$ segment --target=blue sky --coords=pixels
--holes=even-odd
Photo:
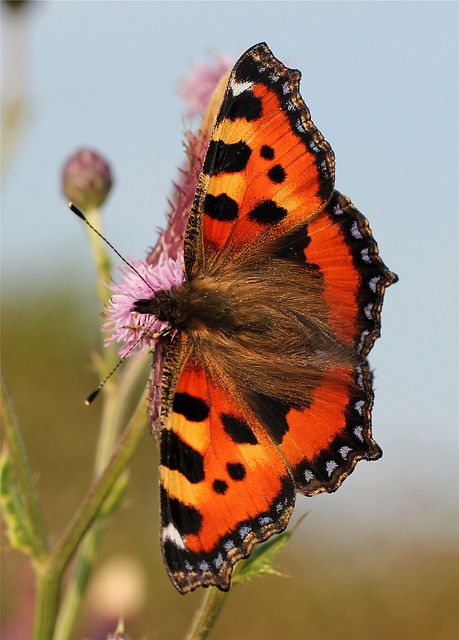
[[[457,469],[457,332],[458,94],[457,3],[432,2],[46,2],[33,5],[22,28],[4,19],[3,81],[10,92],[21,82],[21,67],[26,70],[27,117],[14,159],[4,169],[2,196],[2,255],[5,290],[23,290],[68,273],[69,285],[78,289],[90,282],[91,265],[83,231],[68,211],[59,190],[59,173],[63,160],[78,147],[87,144],[103,152],[113,164],[116,184],[105,211],[105,231],[113,243],[126,255],[141,257],[156,238],[156,227],[163,224],[170,184],[182,157],[183,108],[177,95],[178,82],[188,73],[192,61],[213,47],[236,57],[258,41],[266,41],[279,59],[303,71],[302,93],[315,122],[334,148],[337,163],[336,184],[367,215],[387,265],[400,275],[400,282],[388,291],[383,316],[383,335],[370,358],[376,373],[375,435],[386,453],[379,464],[365,466],[340,490],[347,498],[317,498],[324,517],[332,520],[340,510],[353,509],[360,523],[370,502],[382,527],[403,521],[405,532],[448,537],[452,527],[447,524],[456,495]]]

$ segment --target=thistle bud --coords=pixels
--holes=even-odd
[[[75,203],[84,210],[90,209],[101,206],[105,200],[112,186],[112,175],[110,166],[106,160],[98,153],[92,149],[84,148],[78,151],[67,160],[62,171],[62,186],[63,192],[67,199]]]

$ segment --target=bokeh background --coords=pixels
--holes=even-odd
[[[179,83],[190,72],[192,61],[217,49],[235,58],[255,42],[266,41],[280,60],[303,71],[302,93],[315,121],[335,149],[337,164],[336,184],[368,216],[386,264],[400,275],[400,283],[388,290],[383,316],[383,335],[370,356],[376,379],[374,433],[385,454],[378,463],[361,463],[336,494],[298,500],[296,515],[310,511],[277,565],[288,577],[267,577],[238,587],[230,596],[213,634],[218,640],[251,639],[447,639],[457,637],[458,555],[457,327],[458,99],[458,4],[448,2],[29,2],[13,11],[2,5],[3,162],[2,167],[2,330],[3,366],[22,426],[51,532],[59,533],[90,483],[99,414],[97,403],[89,412],[80,401],[96,384],[88,355],[98,340],[98,313],[90,254],[81,225],[68,212],[58,184],[63,160],[84,144],[100,150],[112,163],[117,183],[105,208],[105,233],[124,254],[143,258],[165,220],[166,200],[183,155],[184,108],[178,96]],[[180,597],[168,581],[161,560],[158,539],[157,453],[153,440],[146,436],[134,461],[127,499],[112,520],[103,542],[91,590],[76,637],[97,639],[118,598],[129,598],[128,629],[133,638],[180,639],[202,594]],[[27,561],[3,548],[3,626],[5,640],[28,638],[33,589]]]

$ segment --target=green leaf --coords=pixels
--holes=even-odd
[[[287,546],[293,534],[307,514],[305,512],[297,521],[291,529],[276,536],[263,544],[256,547],[248,559],[238,563],[233,579],[233,584],[237,584],[257,576],[268,575],[273,575],[282,576],[285,575],[276,570],[273,566],[279,552]]]
[[[12,464],[7,451],[4,451],[0,458],[0,502],[2,506],[3,512],[9,543],[11,548],[28,554],[33,555],[33,535],[28,526],[29,521],[22,498],[18,489],[18,485],[14,475]]]
[[[272,566],[278,554],[288,543],[292,534],[290,531],[281,534],[260,546],[255,548],[250,557],[246,560],[239,563],[233,579],[233,584],[237,584],[250,579],[256,576],[269,575],[283,575]]]

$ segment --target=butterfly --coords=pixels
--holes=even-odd
[[[132,312],[151,315],[168,325],[171,331],[162,365],[160,435],[161,544],[164,560],[173,584],[182,593],[212,585],[228,591],[235,562],[249,555],[254,545],[285,529],[293,511],[296,492],[308,496],[336,490],[361,459],[376,460],[382,453],[372,436],[371,417],[373,402],[372,377],[366,357],[380,333],[380,316],[385,288],[398,280],[382,263],[367,221],[349,199],[334,189],[334,152],[317,129],[299,92],[300,72],[284,66],[263,42],[246,51],[232,68],[200,173],[184,239],[184,283],[135,302]]]

